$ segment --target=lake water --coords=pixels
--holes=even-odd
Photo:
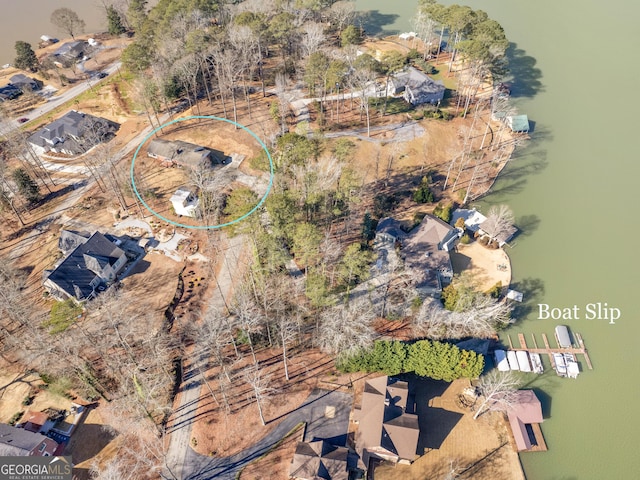
[[[69,8],[76,12],[81,19],[85,21],[87,32],[93,32],[106,31],[106,17],[100,3],[92,0],[30,0],[26,1],[16,0],[0,0],[0,8],[3,13],[0,17],[0,65],[13,62],[15,55],[14,43],[18,40],[29,42],[35,50],[42,34],[52,37],[63,38],[67,35],[58,30],[50,21],[50,15],[55,9],[64,7]]]
[[[596,480],[640,477],[640,457],[636,441],[640,428],[640,415],[636,406],[640,396],[640,350],[637,345],[640,333],[637,305],[640,265],[633,243],[640,233],[636,215],[636,186],[640,173],[634,130],[640,105],[635,88],[640,76],[640,65],[636,60],[640,34],[635,21],[640,17],[640,3],[623,1],[567,0],[495,0],[491,2],[469,1],[470,7],[483,9],[502,24],[511,42],[512,69],[516,75],[513,96],[520,113],[526,113],[535,124],[532,143],[516,154],[484,204],[505,203],[512,207],[523,232],[510,252],[515,282],[533,304],[546,303],[556,307],[580,306],[580,319],[563,321],[539,320],[535,309],[507,333],[517,342],[517,333],[535,334],[546,333],[553,344],[553,329],[559,322],[582,334],[594,365],[594,371],[585,370],[577,380],[561,379],[549,373],[525,386],[536,389],[544,404],[545,419],[542,429],[550,451],[543,453],[527,453],[520,455],[528,480]],[[359,0],[359,9],[373,11],[371,31],[408,31],[417,1]],[[622,318],[611,326],[604,320],[585,320],[585,305],[600,302],[622,309]]]

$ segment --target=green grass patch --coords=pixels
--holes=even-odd
[[[56,302],[53,306],[51,310],[49,319],[43,322],[42,326],[49,329],[49,333],[53,335],[59,333],[63,332],[76,321],[83,311],[82,307],[78,306],[73,300],[68,299],[63,302]]]

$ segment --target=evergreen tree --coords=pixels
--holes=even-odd
[[[12,175],[20,193],[29,203],[36,203],[40,198],[40,193],[37,185],[25,170],[21,168],[19,168],[13,171]]]
[[[37,57],[30,44],[26,42],[22,41],[16,41],[15,45],[16,55],[14,62],[15,67],[24,70],[29,70],[33,72],[37,70],[39,65]]]
[[[106,11],[108,24],[108,30],[109,34],[114,35],[119,35],[125,32],[126,30],[122,22],[121,16],[117,10],[112,6],[110,5],[106,7]]]

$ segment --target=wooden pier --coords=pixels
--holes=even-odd
[[[555,368],[555,364],[553,356],[554,353],[569,353],[583,356],[588,369],[592,370],[593,366],[581,335],[580,333],[573,333],[578,345],[577,347],[561,348],[558,344],[557,348],[551,347],[546,334],[542,332],[541,336],[544,344],[544,348],[539,348],[534,335],[532,333],[532,336],[534,347],[528,347],[524,334],[520,333],[518,335],[518,340],[519,346],[514,347],[511,337],[508,335],[509,346],[511,350],[523,350],[532,353],[544,354],[548,355],[552,368]]]

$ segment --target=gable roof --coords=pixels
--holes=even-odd
[[[76,292],[80,296],[79,300],[87,298],[94,292],[91,283],[102,269],[107,265],[113,265],[125,252],[99,232],[96,231],[92,236],[83,243],[79,244],[46,278],[52,282],[61,290],[71,297],[76,297]]]
[[[349,478],[348,465],[348,448],[341,446],[336,446],[331,444],[325,440],[318,440],[311,442],[299,442],[296,449],[290,469],[290,476],[295,478],[304,479],[346,480]]]
[[[408,386],[406,382],[390,380],[387,375],[366,381],[363,394],[357,439],[358,448],[363,451],[384,453],[385,451],[402,459],[412,461],[416,456],[419,433],[418,417],[414,414],[406,413],[408,394]]]
[[[496,219],[495,217],[489,216],[479,225],[480,229],[484,231],[488,235],[496,240],[501,244],[503,244],[507,242],[514,236],[517,231],[517,229],[514,225],[510,225],[504,228],[503,230],[496,233],[497,228]]]
[[[61,230],[58,244],[58,248],[65,253],[66,253],[76,248],[80,245],[86,242],[92,235],[88,232],[80,232],[69,230]]]
[[[408,88],[417,93],[440,94],[445,92],[445,86],[441,83],[436,81],[423,72],[413,67],[410,67],[405,70],[394,75],[391,80],[396,89]]]
[[[78,57],[84,53],[85,47],[85,42],[81,41],[73,41],[71,42],[67,42],[60,46],[53,54],[55,56],[61,56]]]
[[[422,221],[408,236],[401,252],[407,267],[415,270],[417,287],[430,287],[436,289],[441,289],[440,280],[440,273],[452,274],[451,262],[448,250],[452,249],[458,237],[457,230],[435,216],[427,214]]]
[[[28,137],[28,141],[34,145],[41,147],[54,146],[60,143],[64,143],[65,148],[76,153],[82,153],[101,142],[109,139],[110,135],[119,129],[120,125],[116,123],[101,117],[97,117],[74,110],[71,110],[63,116],[45,126]]]
[[[220,162],[218,156],[210,149],[191,143],[179,140],[170,141],[163,139],[153,139],[149,144],[147,152],[150,156],[162,157],[168,161],[175,163],[192,167],[198,167],[204,162]]]
[[[28,456],[32,450],[45,441],[56,443],[54,441],[40,434],[18,428],[5,424],[0,424],[0,456]]]
[[[527,424],[542,423],[543,419],[542,407],[540,402],[533,390],[519,390],[515,392],[517,401],[507,410],[507,414],[518,450],[529,450],[532,446],[526,427]]]
[[[27,86],[33,90],[38,90],[41,86],[41,82],[35,79],[20,73],[21,74],[16,74],[9,78],[10,84],[22,89]]]

